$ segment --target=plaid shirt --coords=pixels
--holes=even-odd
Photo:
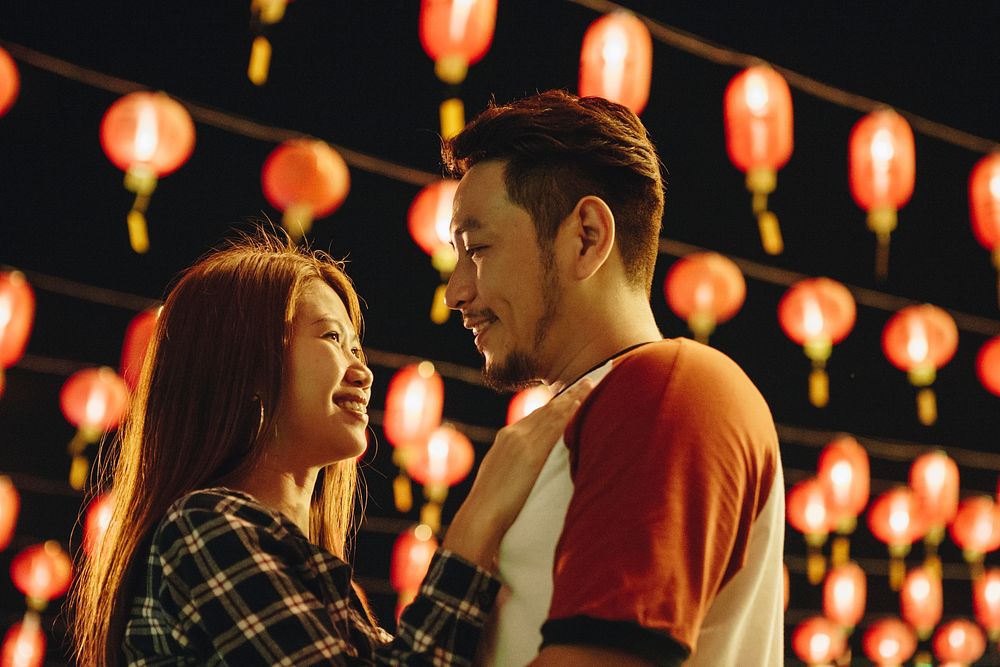
[[[368,621],[351,583],[351,566],[310,542],[290,520],[261,506],[249,495],[222,488],[193,492],[174,503],[155,531],[144,572],[138,573],[123,643],[124,657],[130,665],[279,665],[291,667],[310,665],[470,665],[482,627],[500,585],[493,576],[443,549],[436,554],[416,600],[402,614],[396,639]]]

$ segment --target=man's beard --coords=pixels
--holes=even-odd
[[[531,352],[514,349],[503,359],[485,363],[482,372],[483,381],[490,388],[497,392],[516,391],[535,385],[544,378],[544,370],[538,367],[537,352],[542,346],[557,312],[559,304],[559,281],[554,269],[554,257],[543,257],[543,274],[542,279],[543,313],[536,324],[534,338]]]

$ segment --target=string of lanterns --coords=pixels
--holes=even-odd
[[[810,617],[798,624],[792,635],[793,651],[808,665],[844,664],[849,637],[864,616],[867,594],[866,573],[849,558],[848,536],[854,529],[858,515],[867,507],[867,525],[874,536],[888,546],[890,556],[888,576],[890,588],[899,593],[899,618],[882,618],[870,624],[862,640],[863,651],[875,665],[900,665],[915,655],[914,665],[933,665],[931,654],[943,663],[969,665],[985,653],[987,637],[994,642],[1000,637],[1000,568],[983,569],[984,556],[1000,548],[1000,506],[997,499],[986,496],[970,496],[959,503],[959,476],[956,464],[942,451],[927,452],[911,463],[908,485],[892,488],[868,503],[869,467],[866,452],[852,437],[834,439],[821,453],[816,476],[800,481],[789,490],[785,499],[788,524],[804,535],[808,547],[807,574],[810,585],[823,584],[823,615]],[[975,621],[956,618],[942,624],[944,592],[938,547],[944,538],[946,529],[969,565]],[[924,562],[907,571],[905,560],[914,542],[924,539]],[[830,553],[831,567],[827,570],[822,549],[830,529],[839,532]]]

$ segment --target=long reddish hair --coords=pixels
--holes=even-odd
[[[303,249],[263,232],[234,242],[205,256],[180,277],[166,299],[155,330],[128,417],[110,451],[100,454],[92,493],[112,489],[113,517],[98,551],[82,561],[68,602],[77,664],[107,666],[120,664],[123,633],[134,591],[128,589],[133,571],[144,568],[146,555],[138,551],[172,502],[189,492],[239,479],[252,470],[261,457],[264,435],[273,431],[295,303],[300,292],[312,280],[323,280],[340,296],[358,333],[363,329],[359,299],[341,264],[325,253]],[[356,464],[353,459],[324,467],[312,496],[309,538],[346,561],[357,487]]]

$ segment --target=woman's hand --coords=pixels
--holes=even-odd
[[[585,378],[521,420],[498,431],[495,441],[483,460],[468,496],[456,514],[441,546],[487,569],[491,569],[494,556],[505,533],[517,517],[554,445],[561,437],[568,423],[594,385],[590,378]]]

